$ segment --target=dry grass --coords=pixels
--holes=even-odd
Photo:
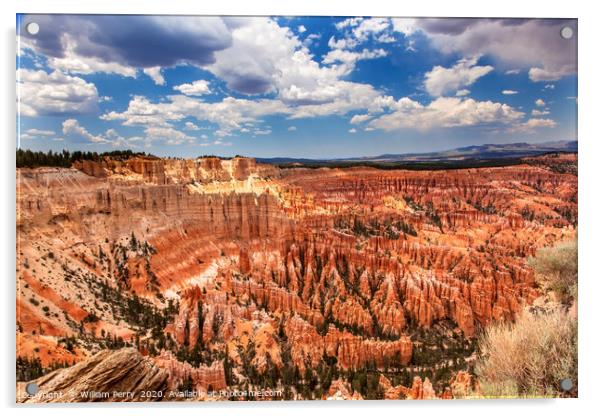
[[[578,259],[577,241],[573,241],[558,244],[554,247],[548,248],[543,248],[537,251],[536,256],[529,259],[529,265],[536,271],[536,275],[539,282],[543,287],[554,292],[558,300],[563,303],[568,305],[576,299],[577,291]]]
[[[489,397],[562,396],[575,396],[577,392],[577,321],[569,316],[563,308],[558,307],[550,310],[533,313],[526,311],[519,315],[514,324],[499,324],[488,327],[480,339],[481,358],[477,364],[476,371],[480,381],[482,394]],[[572,379],[575,387],[570,393],[562,392],[559,386],[560,381],[566,378]]]

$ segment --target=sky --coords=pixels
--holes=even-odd
[[[577,140],[577,20],[343,17],[257,17],[102,15],[17,15],[17,146],[26,149],[104,151],[129,149],[161,156],[196,157],[200,155],[322,158],[372,156],[381,154],[437,151],[478,144]],[[573,38],[565,39],[559,33],[567,26],[573,29]],[[38,33],[27,33],[30,22],[38,23]]]

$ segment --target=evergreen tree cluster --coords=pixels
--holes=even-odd
[[[23,357],[19,356],[16,360],[16,381],[24,382],[36,379],[54,370],[67,367],[72,364],[68,362],[55,361],[48,367],[43,367],[41,360],[37,357]]]
[[[77,151],[71,152],[67,150],[60,152],[54,152],[50,150],[47,152],[26,150],[22,149],[16,149],[16,167],[19,168],[25,167],[32,168],[45,166],[46,167],[71,167],[74,161],[83,160],[100,161],[105,157],[109,157],[113,159],[125,160],[131,157],[138,156],[152,156],[142,152],[134,152],[130,150],[120,150],[100,153],[85,151],[87,152]]]

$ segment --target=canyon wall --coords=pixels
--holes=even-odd
[[[279,169],[244,158],[179,160],[135,157],[127,160],[80,161],[72,169],[50,168],[17,170],[17,286],[18,354],[42,358],[44,365],[77,362],[108,346],[133,345],[151,356],[154,363],[168,374],[167,387],[173,390],[184,383],[201,392],[254,381],[249,368],[261,375],[283,372],[289,365],[301,372],[327,361],[341,369],[355,371],[370,366],[379,369],[410,366],[416,359],[417,334],[429,334],[446,324],[459,337],[470,339],[483,327],[495,321],[512,320],[521,307],[538,297],[533,274],[525,260],[539,248],[577,236],[577,176],[552,168],[550,161],[505,167],[440,171],[381,170],[368,168],[328,169]],[[432,395],[426,380],[422,383],[398,394],[420,398]]]

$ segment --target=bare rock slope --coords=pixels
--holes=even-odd
[[[35,395],[28,395],[25,389],[28,383],[18,383],[17,400],[22,403],[68,402],[97,401],[159,401],[167,388],[168,373],[159,368],[149,359],[144,357],[134,348],[125,348],[117,351],[104,350],[85,360],[71,367],[54,371],[31,382],[36,384],[39,390]]]

